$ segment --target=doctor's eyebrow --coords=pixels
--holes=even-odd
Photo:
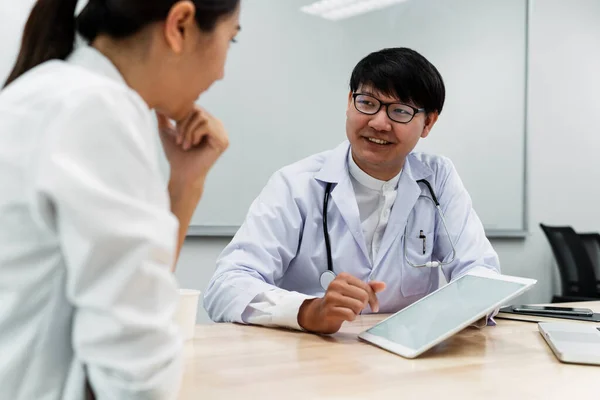
[[[373,92],[369,90],[364,90],[360,89],[355,92],[358,93],[368,95],[375,97],[377,96],[373,93]]]
[[[376,94],[369,90],[359,90],[355,93],[358,93],[371,96],[376,98],[381,101],[379,97],[388,97],[388,95],[382,94],[384,93]],[[394,100],[390,103],[405,103],[399,99],[398,98],[393,96],[389,96],[389,97],[393,99]],[[411,103],[406,103],[409,104]]]
[[[406,102],[396,97],[390,96],[391,97],[393,98],[393,103],[405,104],[418,108],[420,107],[413,103],[415,102],[410,101]],[[381,101],[379,98],[382,94],[377,95],[370,90],[362,90],[358,89],[356,93],[358,93],[371,96],[376,98]],[[389,96],[387,95],[383,94],[383,96]]]

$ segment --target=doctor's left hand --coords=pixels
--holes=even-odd
[[[345,321],[354,321],[359,314],[369,305],[374,312],[379,312],[379,303],[376,294],[385,289],[385,283],[378,281],[365,282],[347,273],[340,273],[331,283],[328,287],[324,297],[306,300],[300,307],[298,315],[298,323],[305,330],[316,333],[329,334],[337,332]]]

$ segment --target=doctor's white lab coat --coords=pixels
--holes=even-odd
[[[205,294],[204,304],[212,320],[243,322],[242,314],[257,295],[279,288],[312,296],[322,296],[324,292],[319,277],[328,268],[323,228],[323,199],[326,183],[334,183],[327,212],[334,273],[346,272],[364,281],[377,280],[384,281],[388,288],[379,294],[380,312],[395,312],[438,288],[442,271],[447,280],[455,279],[473,268],[481,267],[500,272],[499,259],[485,235],[483,226],[472,206],[472,202],[453,165],[447,158],[420,153],[411,153],[407,158],[398,184],[397,195],[376,257],[371,263],[361,227],[360,217],[347,165],[349,142],[344,142],[333,150],[318,154],[284,168],[275,174],[251,206],[244,223],[232,241],[218,258],[216,271]],[[404,244],[405,240],[409,260],[414,264],[423,264],[428,261],[450,260],[451,249],[446,232],[432,202],[422,196],[431,197],[426,187],[416,182],[421,179],[429,180],[441,204],[456,251],[456,260],[441,268],[414,268],[405,261]],[[423,240],[419,238],[421,229],[427,238],[423,254]],[[289,319],[281,317],[280,325],[289,325]],[[278,315],[273,315],[273,324],[278,325]]]
[[[170,211],[168,195],[159,172],[153,116],[142,99],[128,87],[115,67],[95,49],[85,47],[75,51],[68,62],[52,61],[35,68],[0,92],[0,399],[21,400],[83,399],[86,378],[98,399],[168,399],[177,396],[182,371],[180,335],[172,320],[178,297],[177,285],[170,271],[174,256],[178,223]]]

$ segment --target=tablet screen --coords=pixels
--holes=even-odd
[[[479,314],[484,313],[490,308],[503,301],[527,285],[523,283],[499,280],[470,275],[466,275],[447,285],[431,295],[409,306],[395,315],[366,331],[370,334],[380,336],[398,344],[415,350],[419,349],[469,321]]]

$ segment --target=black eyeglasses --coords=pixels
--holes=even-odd
[[[359,93],[353,93],[353,100],[356,110],[367,115],[374,115],[378,113],[382,107],[386,107],[386,113],[392,121],[404,124],[411,122],[415,115],[426,110],[423,108],[416,108],[406,104],[400,103],[384,103],[372,96]]]

